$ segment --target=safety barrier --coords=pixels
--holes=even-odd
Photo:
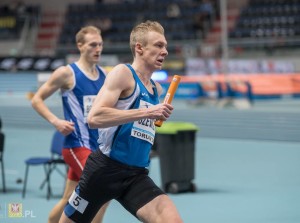
[[[183,76],[181,83],[178,88],[175,98],[186,99],[192,99],[200,97],[215,97],[219,99],[223,97],[248,97],[251,101],[254,97],[255,99],[268,98],[277,98],[289,96],[296,97],[300,97],[300,74],[255,74],[251,75],[247,74],[227,75],[216,75],[210,76],[206,75],[192,76]],[[168,87],[169,80],[161,83],[164,89]]]

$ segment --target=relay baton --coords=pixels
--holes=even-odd
[[[164,101],[163,103],[171,104],[172,101],[174,97],[176,91],[180,82],[181,78],[179,75],[174,75],[172,79],[169,87],[164,99]],[[160,127],[163,123],[163,121],[162,120],[158,120],[156,121],[155,122],[155,126]]]

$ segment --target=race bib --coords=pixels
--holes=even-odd
[[[88,201],[87,201],[79,196],[74,190],[71,196],[68,201],[69,201],[69,204],[76,210],[82,214],[83,214],[88,204]]]
[[[91,109],[93,103],[96,97],[96,95],[87,95],[83,97],[83,106],[84,118],[84,122],[87,123],[87,118],[88,114]]]
[[[152,119],[150,119],[146,118],[148,119],[143,119],[134,122],[133,127],[131,132],[131,136],[144,140],[152,144],[152,146],[154,142],[155,130],[154,120]],[[153,106],[153,105],[148,102],[142,100],[141,99],[139,108],[147,108]]]

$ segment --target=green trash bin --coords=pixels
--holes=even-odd
[[[154,150],[157,150],[160,160],[161,178],[162,184],[162,188],[165,192],[170,193],[189,192],[187,191],[196,192],[196,185],[192,182],[195,176],[195,146],[196,132],[199,130],[198,127],[191,123],[185,122],[165,122],[162,126],[156,128],[156,133],[154,145]]]

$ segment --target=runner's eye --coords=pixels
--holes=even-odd
[[[98,44],[96,43],[91,43],[90,46],[94,48],[98,46]]]

